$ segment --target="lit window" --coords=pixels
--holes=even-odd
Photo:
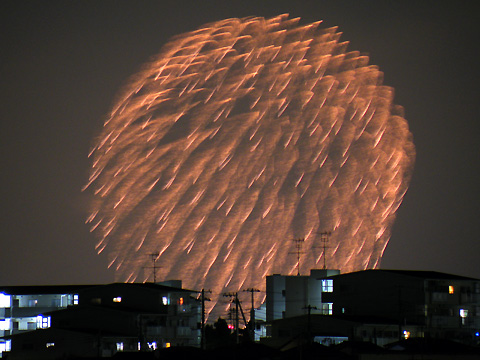
[[[3,293],[0,293],[0,308],[10,308],[11,306],[11,300],[10,295],[7,295]]]
[[[11,319],[7,319],[3,320],[0,320],[0,330],[10,330],[11,328]]]
[[[122,301],[122,297],[118,296],[119,297],[114,297],[113,300],[113,302],[120,303]]]
[[[154,341],[152,342],[147,343],[148,346],[150,350],[156,350],[157,348],[157,343]]]
[[[182,296],[180,299],[179,297],[178,304],[179,305],[183,305],[184,301],[183,297]]]
[[[324,279],[326,280],[322,280],[322,292],[333,292],[333,280],[331,279]]]
[[[466,318],[468,315],[468,310],[466,309],[460,309],[459,312],[461,318]]]
[[[332,315],[333,313],[333,303],[323,303],[322,306],[322,311],[323,315]]]
[[[79,301],[79,296],[78,294],[74,294],[73,297],[73,303],[74,305],[78,305]]]
[[[164,305],[169,305],[169,300],[167,296],[163,296],[162,299],[163,306]]]
[[[449,294],[454,294],[454,286],[450,285],[449,288]]]
[[[409,331],[405,330],[404,329],[403,334],[404,339],[408,339],[410,337],[411,333]]]
[[[0,340],[0,359],[2,356],[2,352],[9,351],[11,351],[11,340],[6,340],[8,341],[3,342],[3,340]]]
[[[53,342],[47,342],[46,344],[46,348],[53,348],[55,345],[55,343]]]
[[[165,345],[166,348],[170,348],[171,347],[171,343],[167,342]]]
[[[38,315],[36,319],[37,321],[37,329],[45,329],[50,327],[51,325],[51,317],[49,316]]]
[[[124,343],[122,342],[118,342],[117,341],[116,346],[117,351],[123,351],[124,349]]]

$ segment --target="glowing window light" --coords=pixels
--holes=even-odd
[[[116,346],[117,351],[123,351],[124,349],[124,343],[122,342],[118,342],[117,341]]]
[[[322,311],[323,315],[332,315],[333,313],[333,303],[323,303],[322,306]]]
[[[46,344],[46,348],[53,348],[55,345],[55,343],[53,342],[47,342]]]
[[[118,303],[122,302],[122,297],[118,296],[119,297],[114,297],[113,300],[113,302]]]
[[[0,320],[0,330],[6,331],[4,330],[10,330],[11,328],[11,319],[6,319],[4,320]]]
[[[411,333],[409,331],[405,330],[404,329],[403,334],[404,339],[408,339],[410,337]]]
[[[11,306],[11,299],[10,295],[4,294],[5,293],[0,293],[0,308],[10,308]]]
[[[468,310],[466,309],[460,309],[459,312],[459,314],[461,318],[465,318],[468,317]]]
[[[51,325],[51,317],[49,316],[44,316],[40,314],[36,318],[37,325],[37,329],[45,329],[50,327]]]
[[[7,340],[6,342],[0,342],[0,357],[2,356],[2,352],[9,351],[11,351],[11,340]]]
[[[333,280],[331,279],[324,279],[326,280],[322,280],[322,292],[333,292]]]
[[[163,296],[162,299],[163,306],[164,305],[169,305],[169,298],[167,296]]]
[[[171,347],[171,343],[169,342],[168,341],[165,345],[166,348],[170,348]]]
[[[449,294],[454,294],[454,286],[450,285],[449,288]]]

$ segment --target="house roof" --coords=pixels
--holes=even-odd
[[[38,285],[6,286],[0,286],[0,292],[12,295],[28,295],[51,294],[72,294],[88,288],[95,288],[113,286],[121,286],[130,287],[147,288],[155,290],[167,290],[180,292],[194,293],[198,291],[173,287],[152,283],[114,283],[110,284],[102,284],[80,285]]]
[[[425,278],[430,279],[445,279],[456,280],[454,279],[461,280],[479,280],[474,278],[458,275],[445,273],[434,271],[408,270],[396,270],[384,269],[380,269],[375,271],[381,271],[400,274],[409,276]]]
[[[83,289],[102,285],[23,285],[21,286],[0,286],[0,292],[12,295],[25,295],[48,294],[60,294],[75,293]]]
[[[462,354],[480,354],[479,348],[463,344],[447,339],[421,338],[408,338],[410,339],[401,340],[385,346],[388,349],[400,353],[402,352],[416,354],[453,354],[457,355]]]
[[[457,280],[480,280],[474,278],[451,274],[434,271],[412,270],[406,270],[384,269],[369,269],[355,272],[336,275],[337,276],[360,273],[389,273],[420,278],[425,279],[434,279]]]
[[[1,339],[8,339],[36,337],[40,334],[42,335],[49,334],[69,334],[78,337],[79,335],[88,336],[98,337],[99,333],[98,329],[71,329],[55,328],[51,327],[51,328],[27,331],[15,334],[6,335],[0,338]],[[106,331],[102,331],[100,336],[104,338],[109,337],[117,337],[137,339],[138,337],[134,336],[130,336],[126,334],[120,332]]]
[[[394,319],[380,316],[362,315],[345,315],[347,314],[335,315],[312,314],[310,315],[305,314],[296,316],[273,320],[271,323],[274,324],[305,323],[309,321],[313,324],[317,322],[326,322],[331,323],[335,322],[340,323],[348,323],[355,326],[364,325],[391,325],[398,326],[398,319]],[[418,325],[411,322],[410,325]]]

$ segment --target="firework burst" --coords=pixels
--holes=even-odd
[[[158,278],[181,278],[189,288],[211,288],[216,294],[252,286],[264,288],[264,276],[273,273],[294,273],[298,259],[291,255],[293,238],[304,238],[301,271],[322,266],[325,255],[319,245],[321,231],[331,231],[326,263],[328,267],[349,271],[377,267],[388,241],[395,214],[407,189],[415,154],[413,142],[401,107],[393,105],[393,89],[382,85],[382,73],[358,52],[348,52],[335,28],[321,29],[318,23],[299,26],[297,20],[284,15],[270,19],[256,18],[230,19],[213,23],[174,38],[132,79],[115,104],[92,151],[93,164],[88,185],[95,194],[88,223],[98,236],[97,252],[107,251],[120,279],[126,281],[147,281],[152,271],[144,271],[150,260],[149,254],[157,253]]]

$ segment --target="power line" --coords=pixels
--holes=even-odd
[[[205,307],[205,301],[211,301],[211,299],[205,297],[205,292],[207,292],[211,293],[211,290],[206,290],[202,288],[201,293],[202,313],[201,333],[201,349],[205,350],[206,348],[205,326],[205,321],[206,323],[205,316],[205,312],[206,314]]]

